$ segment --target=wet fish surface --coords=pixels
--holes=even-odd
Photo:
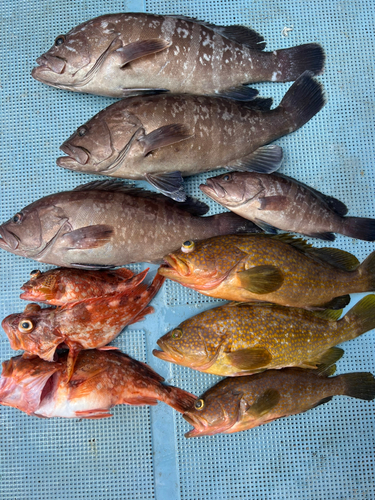
[[[262,373],[249,376],[226,378],[204,393],[183,416],[194,428],[185,434],[186,438],[223,433],[229,434],[253,428],[280,418],[301,413],[328,402],[336,395],[343,395],[368,401],[375,399],[375,379],[371,373],[352,373],[329,377],[335,370],[334,366],[317,373],[313,370],[307,370],[296,368],[285,368],[281,370],[269,370]]]
[[[299,307],[308,309],[323,308],[339,309],[346,306],[351,299],[348,294],[375,291],[375,252],[372,252],[362,264],[352,255],[342,250],[331,248],[314,248],[305,241],[287,234],[279,235],[232,235],[216,237],[201,241],[189,241],[184,243],[180,250],[166,255],[164,259],[166,263],[159,268],[159,273],[168,278],[208,296],[239,302],[256,301],[264,301],[292,307]]]
[[[130,270],[126,268],[122,268],[114,270],[99,270],[95,271],[67,268],[55,268],[42,273],[40,270],[33,270],[30,274],[30,280],[20,288],[24,291],[19,297],[24,300],[39,302],[51,305],[59,306],[91,298],[121,293],[127,290],[129,295],[135,287],[145,279],[148,269],[136,275]]]
[[[67,354],[59,354],[57,361],[48,362],[36,357],[18,356],[3,362],[3,368],[0,380],[0,404],[16,408],[30,415],[48,418],[55,417],[97,419],[111,417],[109,409],[118,404],[137,405],[156,405],[160,400],[180,412],[184,412],[195,401],[195,396],[179,388],[162,384],[164,379],[146,364],[138,361],[119,351],[101,351],[93,349],[81,352],[78,357],[73,376],[69,382],[66,377],[67,365]]]
[[[113,104],[100,112],[80,128],[62,144],[61,150],[69,156],[57,158],[57,165],[68,169],[122,178],[146,180],[163,193],[178,201],[183,201],[186,197],[182,187],[182,177],[224,167],[239,170],[251,170],[268,173],[279,168],[282,158],[282,150],[279,146],[267,144],[300,128],[324,106],[325,101],[321,85],[307,71],[296,80],[287,92],[279,105],[271,111],[271,99],[258,99],[248,102],[241,102],[221,97],[167,94],[128,98]]]
[[[330,241],[335,239],[334,233],[343,234],[350,237],[370,241],[375,241],[375,219],[355,217],[345,217],[348,210],[344,203],[332,197],[327,196],[308,186],[282,174],[276,173],[265,175],[260,173],[244,172],[234,172],[207,179],[205,184],[200,185],[200,189],[208,196],[233,212],[258,224],[260,228],[273,230],[275,228],[300,233],[304,235]]]
[[[293,81],[307,69],[317,75],[322,73],[325,57],[322,47],[315,43],[269,52],[262,52],[266,45],[262,36],[245,26],[218,26],[182,16],[165,16],[142,13],[120,13],[101,16],[78,25],[66,34],[57,36],[53,46],[37,60],[38,66],[33,69],[32,76],[43,83],[62,89],[115,97],[122,97],[136,93],[146,93],[153,90],[194,93],[192,94],[222,92],[229,88],[233,90],[245,83],[267,81]]]
[[[158,358],[204,372],[225,376],[243,376],[270,369],[278,369],[286,367],[318,368],[321,364],[334,364],[343,354],[343,350],[334,346],[357,337],[375,327],[375,295],[368,295],[356,304],[342,319],[338,320],[343,310],[315,312],[271,304],[230,304],[210,309],[184,321],[157,341],[160,350],[154,350],[153,354]]]
[[[50,307],[42,309],[38,304],[28,304],[23,313],[18,313],[7,316],[1,323],[13,350],[23,349],[26,353],[36,355],[47,361],[53,361],[56,349],[65,345],[69,348],[68,367],[69,377],[73,372],[74,364],[79,352],[84,349],[104,348],[107,344],[116,338],[127,325],[136,323],[155,310],[148,305],[158,292],[164,281],[163,277],[157,274],[150,286],[142,283],[136,286],[130,295],[127,291],[114,295],[87,299],[57,308]]]
[[[181,246],[181,242],[191,238],[201,239],[218,234],[259,231],[258,227],[235,214],[225,213],[207,217],[199,217],[208,211],[209,206],[189,197],[183,205],[161,195],[126,186],[120,182],[112,181],[99,181],[80,186],[74,190],[50,195],[42,198],[26,207],[0,226],[0,248],[15,254],[57,266],[92,269],[121,266],[135,262],[161,262],[165,254]]]

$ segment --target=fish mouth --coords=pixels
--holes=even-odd
[[[66,60],[60,57],[44,54],[35,60],[38,66],[34,67],[31,74],[35,79],[40,80],[44,79],[42,75],[46,73],[50,73],[61,74],[64,72],[66,65]]]
[[[211,435],[217,433],[213,431],[211,432],[209,428],[208,423],[204,418],[188,411],[182,415],[185,420],[194,428],[189,431],[185,433],[185,437],[188,438],[206,435]]]
[[[84,165],[88,162],[90,157],[90,153],[83,147],[79,146],[75,146],[71,144],[64,143],[59,149],[69,156],[65,157],[61,157],[57,158],[56,162],[58,166],[71,170],[75,170],[79,168],[79,165]]]
[[[161,350],[154,349],[152,353],[156,357],[165,361],[178,364],[180,360],[182,360],[184,356],[170,346],[161,339],[157,340],[157,344]]]
[[[13,251],[17,249],[19,245],[20,241],[18,237],[8,230],[1,226],[0,227],[0,248],[5,249],[3,250]]]
[[[216,182],[211,178],[210,178],[206,180],[206,184],[201,184],[199,187],[200,190],[208,196],[215,199],[216,198],[221,199],[226,197],[227,193],[223,187],[218,183]]]
[[[189,265],[185,261],[173,254],[170,254],[166,256],[165,255],[164,260],[165,264],[161,265],[159,269],[159,274],[163,275],[167,277],[170,275],[178,274],[182,276],[188,276],[190,273]]]

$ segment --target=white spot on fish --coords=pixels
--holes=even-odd
[[[275,55],[277,55],[277,51],[273,51],[273,55],[277,56]]]
[[[108,26],[108,22],[104,21],[102,21],[101,24],[101,26],[103,29],[107,27]]]
[[[205,53],[204,52],[203,57],[206,61],[210,61],[211,59],[211,57]]]
[[[179,54],[180,50],[179,46],[177,45],[175,46],[174,55],[177,56]]]
[[[277,81],[277,73],[279,72],[274,72],[272,75],[271,81]]]
[[[183,38],[187,38],[189,34],[189,31],[186,29],[180,27],[176,30],[178,34],[178,35]]]

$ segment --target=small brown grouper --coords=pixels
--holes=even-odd
[[[298,368],[287,368],[280,370],[271,370],[258,374],[242,377],[227,378],[217,384],[201,396],[183,416],[194,428],[185,434],[186,438],[223,433],[232,433],[249,429],[265,424],[279,418],[301,413],[328,402],[336,395],[343,395],[369,401],[375,399],[375,379],[371,373],[350,373],[328,378],[335,370],[333,366],[319,373],[315,370],[306,370]]]
[[[323,50],[320,45],[313,43],[271,52],[262,52],[266,45],[262,36],[245,26],[218,26],[182,16],[166,16],[142,13],[119,13],[101,16],[78,25],[66,34],[57,36],[53,46],[37,60],[38,66],[33,69],[32,76],[39,81],[61,89],[117,97],[121,97],[137,93],[146,93],[151,90],[166,90],[198,94],[220,92],[229,89],[229,93],[241,98],[241,89],[230,89],[245,83],[265,81],[293,81],[307,69],[317,75],[322,72],[325,58]]]
[[[331,241],[335,239],[334,233],[339,233],[354,238],[370,241],[375,241],[375,219],[355,217],[345,217],[348,210],[344,203],[332,197],[324,195],[316,190],[282,174],[276,173],[265,175],[261,173],[243,172],[234,172],[207,179],[206,184],[200,185],[200,189],[211,198],[235,213],[254,222],[265,230],[281,229],[287,231],[297,232],[305,235]]]

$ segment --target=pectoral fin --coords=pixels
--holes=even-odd
[[[99,248],[109,242],[113,233],[113,227],[108,225],[93,225],[80,228],[64,235],[63,240],[68,250]]]
[[[226,357],[231,365],[237,368],[250,371],[257,370],[262,368],[266,368],[272,359],[271,355],[267,349],[260,347],[256,347],[250,348],[243,349],[229,353],[226,353]]]
[[[192,137],[192,135],[186,127],[182,124],[170,124],[158,128],[154,130],[148,134],[138,139],[139,143],[143,146],[144,150],[143,152],[144,156],[145,156],[154,150],[171,145],[172,144],[180,142]]]
[[[162,193],[178,202],[183,202],[187,200],[187,196],[184,190],[183,183],[183,179],[180,171],[173,172],[164,174],[146,174],[147,181]]]
[[[259,294],[264,294],[271,293],[279,289],[283,282],[283,274],[279,269],[271,265],[264,265],[262,266],[257,266],[244,271],[239,272],[238,275],[242,286],[252,293]]]
[[[280,394],[277,390],[273,389],[268,389],[261,395],[257,399],[246,411],[247,414],[252,414],[256,418],[262,417],[271,411],[277,405],[280,400]]]
[[[172,45],[172,42],[166,40],[160,39],[150,39],[146,40],[141,40],[131,43],[130,43],[115,50],[115,55],[119,58],[120,68],[123,69],[129,62],[133,61],[142,57],[148,56],[164,50]]]

